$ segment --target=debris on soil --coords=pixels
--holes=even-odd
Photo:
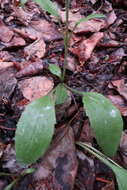
[[[8,173],[12,175],[0,176],[0,190],[2,190],[15,179],[14,174],[20,175],[26,167],[16,161],[14,145],[14,140],[16,125],[22,112],[29,103],[51,92],[54,87],[59,83],[59,79],[49,71],[49,64],[55,64],[63,70],[64,60],[64,43],[62,31],[57,20],[52,16],[44,11],[35,3],[31,0],[28,0],[24,7],[20,7],[20,0],[0,0],[0,172]],[[79,91],[90,92],[98,92],[106,96],[120,111],[124,122],[124,129],[117,155],[113,159],[118,162],[123,167],[127,168],[127,71],[127,33],[126,29],[127,17],[127,4],[126,0],[85,0],[71,0],[69,14],[69,29],[72,34],[72,38],[69,45],[69,55],[67,59],[65,82],[69,86]],[[37,168],[34,174],[25,176],[19,180],[17,184],[12,188],[15,190],[49,190],[53,189],[58,190],[118,190],[117,185],[112,171],[102,163],[75,145],[76,140],[89,143],[98,149],[99,148],[90,126],[89,120],[84,111],[81,101],[81,97],[73,93],[69,93],[67,101],[64,104],[56,106],[56,110],[57,122],[53,140],[46,154],[42,157],[35,164],[28,166]],[[92,13],[105,14],[105,19],[96,18],[79,24],[73,32],[73,29],[76,21]],[[61,25],[65,28],[65,15],[64,0],[54,0],[53,2],[57,5],[61,18]]]

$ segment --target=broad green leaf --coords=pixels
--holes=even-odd
[[[98,143],[101,147],[106,155],[111,156],[112,156],[116,153],[120,140],[122,132],[123,127],[123,123],[122,118],[118,109],[106,98],[102,95],[97,93],[89,92],[88,93],[84,93],[83,100],[84,107],[86,111],[88,118],[89,116],[91,126],[94,132]]]
[[[86,17],[80,19],[76,22],[76,26],[83,22],[85,22],[91,19],[98,18],[105,18],[105,15],[101,14],[92,14],[90,15],[89,15]]]
[[[19,161],[25,164],[29,164],[35,162],[40,156],[44,154],[48,147],[51,141],[54,131],[54,127],[55,121],[56,123],[55,116],[54,103],[51,96],[46,96],[41,98],[34,101],[27,106],[25,110],[22,114],[17,125],[15,140],[16,156]]]
[[[56,100],[55,103],[58,104],[63,104],[67,98],[68,97],[67,90],[64,86],[63,84],[60,84],[56,87],[55,92],[55,96]]]
[[[97,150],[89,145],[85,143],[80,142],[76,143],[79,145],[95,156],[105,164],[110,167],[113,171],[115,173],[119,189],[120,190],[127,190],[127,170],[126,170],[120,166],[112,160]]]
[[[54,64],[49,64],[49,69],[51,73],[59,77],[60,79],[61,77],[61,71],[60,67]]]
[[[46,11],[52,15],[56,17],[59,17],[58,9],[57,8],[51,0],[34,0],[34,2],[38,3],[42,9]],[[21,4],[22,4],[27,1],[24,0],[21,0]]]

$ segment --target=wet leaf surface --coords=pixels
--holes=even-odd
[[[84,109],[86,110],[87,116],[88,116],[90,120],[91,126],[95,134],[95,136],[99,145],[100,145],[105,154],[109,155],[107,156],[112,156],[116,153],[120,140],[122,132],[123,126],[123,124],[122,119],[120,115],[119,110],[117,110],[115,106],[112,105],[110,101],[100,94],[96,93],[92,93],[88,92],[90,93],[85,93],[83,99]],[[113,141],[112,142],[112,143],[109,142]],[[99,106],[99,110],[98,108]],[[109,148],[110,146],[110,150]]]
[[[56,122],[55,119],[54,103],[51,96],[46,96],[41,98],[34,101],[28,105],[22,115],[18,124],[15,138],[16,150],[17,159],[21,162],[28,164],[35,162],[42,154],[44,154],[48,147],[51,141],[53,134],[54,130],[54,126]]]

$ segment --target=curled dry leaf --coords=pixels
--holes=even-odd
[[[48,21],[40,19],[41,20],[31,21],[31,22],[27,27],[17,28],[14,29],[15,33],[16,32],[22,36],[27,39],[28,38],[34,40],[42,38],[46,41],[48,41],[48,42],[53,40],[57,40],[62,38],[62,36],[58,30],[53,23],[49,23]]]
[[[86,61],[90,58],[93,51],[98,42],[103,38],[104,34],[102,32],[98,32],[94,34],[91,36],[91,37],[81,42],[78,46],[79,47],[74,48],[70,48],[70,51],[74,54],[78,56],[80,63],[84,63]]]
[[[29,63],[25,65],[23,64],[24,66],[23,67],[21,66],[22,67],[20,71],[16,73],[16,78],[20,78],[23,77],[37,74],[43,70],[43,65],[41,60],[39,59],[36,61],[32,62],[30,61],[26,63]],[[20,63],[19,68],[20,66],[22,63]]]
[[[11,40],[11,41],[7,43],[3,43],[3,45],[6,45],[4,46],[11,48],[9,47],[14,47],[25,46],[26,44],[25,40],[21,37],[19,36],[14,36]]]
[[[19,87],[22,92],[23,96],[30,101],[36,100],[37,99],[43,96],[45,96],[52,90],[54,85],[52,80],[47,79],[49,78],[43,77],[31,77],[30,79],[26,79],[19,82]]]
[[[6,43],[9,42],[12,38],[14,34],[14,33],[10,28],[5,25],[1,19],[0,20],[0,39],[1,41]]]
[[[35,57],[40,58],[44,57],[46,50],[46,45],[43,39],[39,39],[37,40],[31,44],[24,48],[24,54],[29,57]]]

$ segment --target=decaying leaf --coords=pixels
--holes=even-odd
[[[7,42],[9,42],[12,38],[14,34],[14,33],[10,28],[5,25],[1,19],[0,20],[0,40],[6,43]]]
[[[46,49],[46,45],[43,39],[39,39],[37,40],[31,44],[25,47],[24,50],[24,54],[29,57],[34,57],[41,58],[45,55]]]
[[[41,77],[37,76],[39,77],[31,77],[31,78],[20,81],[19,84],[20,89],[22,92],[24,97],[29,100],[32,101],[37,99],[43,96],[45,96],[52,90],[54,85],[52,80],[50,80],[46,77]]]
[[[70,51],[74,54],[78,56],[80,63],[83,63],[89,59],[95,47],[99,41],[103,38],[104,34],[101,32],[97,32],[99,33],[94,33],[91,37],[85,40],[84,40],[80,43],[79,44],[77,47],[71,48],[70,47]]]
[[[1,62],[0,60],[0,71],[4,69],[6,69],[10,67],[13,67],[14,65],[14,63],[12,62]]]
[[[105,20],[101,19],[91,19],[91,20],[84,22],[83,22],[77,26],[77,27],[74,31],[74,33],[92,32],[98,32],[101,30],[99,29],[105,28],[106,24]],[[72,30],[73,30],[74,27],[76,22],[77,22],[82,18],[83,18],[79,12],[75,13],[72,13],[70,10],[69,15],[69,29]],[[62,21],[63,22],[65,22],[65,11],[61,11],[60,13]]]
[[[19,63],[21,64],[16,64],[16,67],[20,68],[20,71],[16,73],[16,77],[19,78],[23,77],[28,76],[34,75],[40,73],[43,69],[43,65],[41,60],[39,59],[36,60],[32,62],[30,60],[28,63],[28,60],[26,64]]]
[[[46,184],[45,181],[47,181],[47,185],[50,187],[54,187],[54,189],[73,189],[75,178],[77,171],[77,164],[78,166],[75,150],[74,136],[73,131],[71,128],[61,127],[56,132],[55,138],[52,145],[47,153],[40,162],[40,163],[34,176],[35,180],[36,180],[34,184],[35,190],[37,190],[42,187],[47,190]],[[52,176],[52,178],[49,177]]]
[[[112,88],[116,88],[120,95],[124,97],[126,101],[127,99],[127,87],[124,79],[122,79],[118,80],[112,81],[110,86],[108,87]]]

